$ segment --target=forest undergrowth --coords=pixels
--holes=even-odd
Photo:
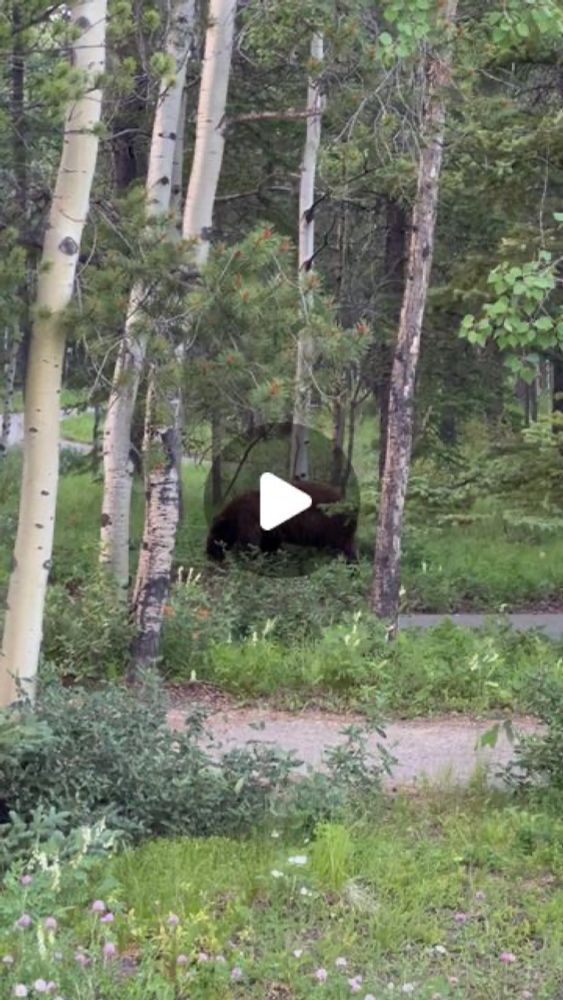
[[[537,635],[516,635],[503,623],[502,614],[515,610],[561,610],[563,543],[557,507],[561,458],[550,444],[509,439],[503,448],[490,449],[485,463],[481,443],[460,451],[455,468],[420,455],[413,473],[404,543],[402,607],[405,612],[480,611],[490,616],[489,625],[479,633],[445,624],[424,632],[405,632],[396,643],[388,643],[385,629],[373,620],[367,604],[377,497],[369,482],[366,455],[373,446],[371,421],[364,422],[358,435],[357,464],[364,478],[359,532],[360,563],[354,568],[329,559],[320,560],[314,574],[286,577],[268,573],[268,565],[231,561],[221,569],[210,566],[204,555],[206,524],[202,498],[207,469],[204,463],[186,462],[183,469],[185,511],[176,546],[176,582],[166,609],[161,671],[172,682],[204,681],[241,699],[261,698],[288,709],[309,706],[362,710],[378,709],[406,716],[451,711],[529,711],[538,674],[560,675],[562,645]],[[55,551],[47,602],[44,658],[59,675],[77,680],[122,676],[127,661],[131,630],[98,569],[97,552],[101,481],[90,457],[63,453]],[[0,481],[0,519],[7,538],[15,528],[18,457],[12,454],[3,464]],[[142,483],[136,480],[133,507],[133,551],[138,547],[142,521]],[[0,571],[0,589],[7,585],[7,547]],[[88,414],[66,420],[92,421]]]

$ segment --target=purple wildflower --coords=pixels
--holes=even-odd
[[[32,919],[30,915],[26,913],[23,913],[16,922],[15,926],[20,929],[26,929],[30,927],[32,923]]]

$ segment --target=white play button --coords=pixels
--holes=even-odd
[[[309,508],[313,504],[310,496],[282,479],[270,473],[265,473],[260,476],[260,525],[262,530],[269,531]]]

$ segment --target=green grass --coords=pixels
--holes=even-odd
[[[300,1000],[318,995],[335,999],[350,996],[349,978],[363,976],[359,996],[375,996],[400,995],[409,983],[416,998],[523,998],[527,989],[538,1000],[554,1000],[563,975],[563,821],[538,807],[518,809],[512,802],[478,792],[463,794],[442,792],[384,802],[375,813],[351,826],[321,826],[312,843],[294,839],[181,841],[155,841],[117,858],[91,895],[99,895],[116,879],[108,901],[114,910],[134,915],[117,919],[120,948],[139,950],[139,941],[157,942],[163,951],[173,934],[175,951],[188,955],[193,969],[189,995],[194,1000],[286,998]],[[196,962],[198,952],[226,958],[225,964]],[[181,918],[177,931],[166,930],[165,918],[171,911]],[[235,965],[242,970],[243,980],[234,983],[228,974]],[[321,988],[314,975],[322,967],[329,975]],[[290,864],[289,857],[306,856],[304,865]],[[346,958],[347,969],[338,970],[336,959]],[[503,953],[514,957],[514,961],[502,962]]]
[[[375,709],[405,718],[453,712],[465,712],[486,716],[496,712],[533,711],[542,680],[563,684],[563,645],[536,635],[521,635],[492,624],[486,631],[458,628],[448,621],[425,631],[406,631],[391,645],[381,636],[362,639],[356,647],[353,626],[328,628],[320,638],[291,646],[265,639],[212,643],[198,662],[193,655],[187,660],[199,679],[209,681],[243,699],[263,698],[281,708],[297,709],[316,706],[332,709],[370,711]],[[187,679],[180,652],[164,662],[171,675]],[[169,647],[169,632],[165,642],[165,652]]]
[[[478,775],[466,792],[443,786],[373,800],[367,813],[319,825],[308,838],[291,828],[270,828],[245,839],[157,839],[107,859],[35,868],[31,887],[22,887],[17,866],[5,879],[1,900],[5,918],[0,929],[0,955],[14,956],[14,966],[0,965],[1,996],[14,996],[12,983],[55,977],[68,1000],[92,1000],[101,996],[124,1000],[295,1000],[412,996],[418,1000],[552,1000],[560,994],[563,974],[563,826],[559,801],[511,797],[486,791]],[[114,942],[123,964],[99,962],[102,944]],[[113,916],[104,925],[91,910],[92,900],[101,900]],[[39,928],[47,914],[59,921],[55,934],[43,934]],[[24,931],[13,928],[22,911],[31,914],[32,926]],[[82,969],[75,957],[80,947],[91,957],[91,965]]]
[[[99,524],[102,495],[102,485],[100,476],[89,471],[78,471],[61,476],[59,489],[54,546],[53,570],[51,576],[53,582],[88,579],[95,572],[98,560]],[[185,518],[179,533],[177,549],[179,561],[186,560],[189,566],[192,553],[201,548],[201,542],[205,529],[205,517],[201,499],[206,472],[204,467],[183,465],[184,500],[190,515]],[[0,588],[6,583],[11,553],[10,533],[15,531],[17,511],[17,493],[20,466],[18,454],[11,454],[0,469],[0,516],[7,521],[6,542],[0,545]],[[142,531],[142,482],[136,479],[133,489],[132,518],[133,566]]]
[[[60,406],[63,408],[78,406],[86,402],[88,394],[85,390],[79,390],[63,388],[60,395]],[[21,390],[14,394],[14,412],[23,412],[24,404]]]
[[[99,539],[99,523],[102,495],[102,485],[100,477],[89,472],[65,475],[61,479],[58,501],[53,564],[53,579],[60,581],[70,578],[87,577],[94,571],[97,564]],[[195,551],[200,548],[205,526],[205,518],[201,497],[206,474],[205,468],[188,465],[183,465],[184,504],[189,514],[183,522],[178,535],[176,560],[180,563],[185,560],[188,566]],[[133,569],[142,532],[143,502],[143,483],[138,479],[134,482],[132,509],[131,530],[133,545]]]
[[[203,552],[206,527],[202,499],[207,467],[183,464],[185,516],[179,534],[175,562],[186,577],[192,567],[202,576],[177,586],[165,619],[163,668],[167,678],[186,681],[194,673],[243,699],[265,698],[279,706],[297,710],[307,705],[382,711],[407,717],[458,710],[487,715],[499,711],[530,710],[540,675],[560,680],[563,658],[560,645],[535,637],[514,635],[496,627],[482,634],[445,625],[421,634],[404,633],[394,645],[386,643],[382,631],[373,625],[367,604],[372,566],[366,558],[357,571],[330,561],[310,578],[271,579],[230,567],[227,572],[210,569]],[[557,537],[550,544],[485,536],[483,529],[452,527],[408,533],[404,577],[407,607],[443,611],[462,606],[510,607],[549,594],[559,578],[563,544]],[[56,660],[64,648],[64,668],[79,676],[91,629],[96,631],[99,669],[116,670],[115,658],[109,645],[104,655],[104,640],[113,645],[114,627],[103,614],[102,591],[91,589],[97,575],[101,481],[99,473],[70,471],[61,478],[51,579],[56,600],[50,600],[46,631],[46,655]],[[7,459],[0,475],[0,515],[7,539],[15,529],[18,459],[14,454]],[[142,527],[142,482],[134,483],[132,527],[134,571]],[[0,548],[0,587],[5,590],[9,570],[10,544]],[[70,603],[65,587],[73,580]],[[89,663],[89,678],[96,664]]]
[[[93,439],[94,417],[92,413],[83,412],[64,418],[61,422],[61,435],[64,439],[86,444],[91,444]]]
[[[531,607],[542,602],[563,605],[563,537],[559,534],[541,536],[533,540],[512,535],[498,522],[493,519],[488,523],[422,529],[410,532],[405,545],[405,560],[403,574],[404,604],[407,609],[429,611],[480,610],[493,611]]]

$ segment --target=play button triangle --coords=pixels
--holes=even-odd
[[[307,509],[313,504],[310,496],[282,479],[270,473],[265,473],[260,476],[260,525],[263,530],[268,531],[273,529]]]

